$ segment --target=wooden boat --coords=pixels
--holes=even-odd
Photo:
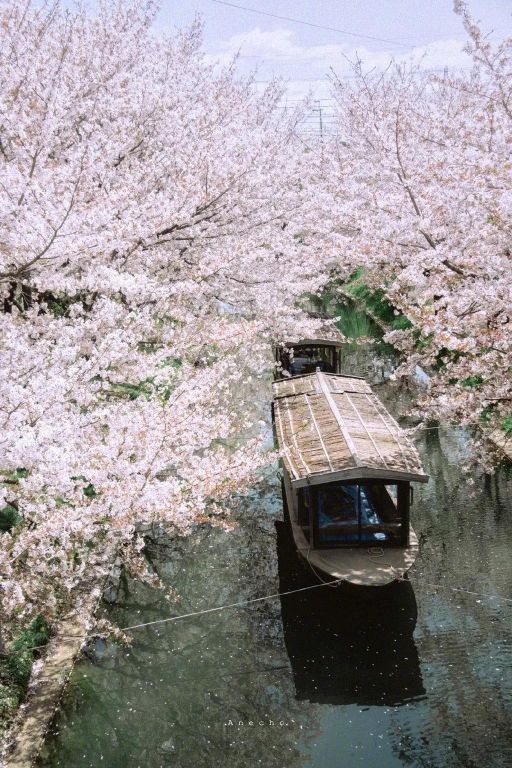
[[[303,339],[297,342],[284,343],[275,347],[276,378],[297,376],[312,373],[319,369],[324,372],[335,373],[341,373],[341,353],[342,345],[339,340],[327,338],[316,338],[312,339]]]
[[[274,382],[273,418],[276,440],[281,457],[284,487],[292,532],[298,552],[318,573],[353,584],[375,586],[387,584],[403,577],[413,564],[418,552],[418,540],[410,524],[410,507],[413,499],[412,482],[428,482],[415,448],[363,378],[317,372]]]

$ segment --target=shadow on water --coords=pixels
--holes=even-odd
[[[281,597],[284,638],[293,673],[297,699],[314,703],[336,705],[355,704],[367,706],[399,706],[425,694],[413,633],[417,618],[416,600],[411,584],[407,581],[383,587],[369,588],[346,585],[313,589]],[[276,522],[280,592],[318,584],[318,578],[300,562],[289,527],[285,522]]]

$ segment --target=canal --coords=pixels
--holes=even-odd
[[[141,583],[127,582],[115,603],[103,610],[112,622],[124,627],[309,586],[316,588],[239,607],[132,630],[133,644],[100,643],[76,665],[39,763],[46,768],[83,766],[115,768],[257,768],[375,768],[472,768],[504,768],[512,764],[512,682],[510,678],[512,615],[512,472],[504,465],[492,477],[476,470],[468,486],[462,470],[469,454],[469,436],[464,430],[443,426],[418,432],[415,439],[431,482],[416,489],[411,518],[422,547],[408,582],[372,590],[317,587],[316,577],[299,562],[283,520],[281,487],[276,465],[267,468],[251,491],[231,500],[234,531],[200,527],[188,538],[159,539],[147,547],[157,572],[180,596],[175,604]],[[393,351],[378,341],[346,348],[345,371],[366,376],[397,418],[404,413],[411,393],[395,389],[387,380],[397,362]],[[270,379],[263,377],[254,389],[254,417],[269,420]]]

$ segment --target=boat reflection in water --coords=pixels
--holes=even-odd
[[[356,704],[366,706],[398,706],[425,695],[416,646],[413,637],[417,614],[416,600],[410,582],[404,581],[377,588],[346,585],[321,587],[282,597],[281,602],[285,643],[293,672],[297,699],[324,704]],[[283,592],[318,583],[318,578],[298,557],[288,523],[276,521],[280,588]]]

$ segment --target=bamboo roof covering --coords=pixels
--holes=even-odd
[[[273,384],[275,425],[278,445],[293,485],[297,487],[346,479],[375,478],[426,482],[429,478],[424,472],[416,449],[364,379],[340,375],[317,372],[312,374],[280,380]]]

